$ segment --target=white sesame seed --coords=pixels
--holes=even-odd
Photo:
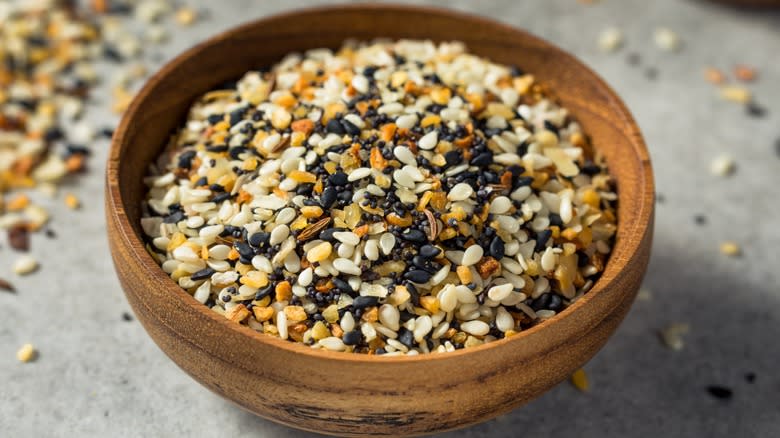
[[[438,140],[438,132],[434,130],[425,135],[419,140],[418,145],[421,149],[426,150],[430,150],[437,146]]]
[[[410,129],[414,127],[418,122],[418,118],[416,114],[408,114],[400,116],[396,119],[396,126],[400,129]]]
[[[38,261],[30,255],[24,255],[16,259],[12,267],[13,272],[18,275],[24,275],[34,272],[38,267]]]
[[[379,256],[379,247],[376,239],[372,239],[367,241],[364,247],[364,254],[368,260],[374,261],[378,260]]]
[[[498,307],[496,315],[496,327],[503,332],[514,329],[515,323],[513,318],[509,312],[503,307]]]
[[[360,243],[360,237],[355,234],[355,233],[347,231],[342,231],[338,232],[334,232],[333,237],[343,243],[355,246]]]
[[[462,201],[467,199],[474,193],[473,188],[469,184],[465,183],[458,183],[451,189],[447,196],[450,201]]]
[[[462,260],[460,265],[466,266],[470,266],[475,264],[481,260],[484,254],[484,249],[479,245],[475,244],[468,247],[464,252]]]
[[[477,320],[473,320],[465,322],[460,325],[461,330],[467,333],[477,336],[483,336],[489,333],[490,329],[489,325],[483,321]]]
[[[394,331],[398,331],[400,327],[400,314],[398,309],[394,306],[390,304],[384,304],[379,308],[378,315],[379,321],[386,327]]]
[[[489,213],[496,214],[505,214],[511,209],[512,205],[512,201],[508,197],[504,196],[496,196],[491,202],[489,210]]]
[[[711,173],[714,175],[723,177],[728,176],[734,173],[735,168],[735,164],[733,159],[728,155],[721,155],[713,159],[710,166]]]
[[[509,296],[513,289],[513,286],[510,282],[505,284],[499,285],[491,287],[488,291],[488,297],[492,300],[499,302]]]
[[[550,271],[554,270],[557,262],[557,256],[554,252],[552,247],[547,247],[543,254],[541,258],[541,265],[542,269],[546,271]]]
[[[398,184],[403,187],[410,188],[414,188],[415,184],[414,180],[410,174],[404,169],[398,169],[393,172],[393,178],[396,182]]]
[[[396,146],[393,150],[394,155],[398,160],[407,165],[416,166],[416,160],[415,156],[408,147],[404,146]]]
[[[384,255],[389,255],[394,247],[396,242],[395,236],[391,233],[385,233],[380,236],[379,245],[381,250]]]
[[[362,272],[360,268],[352,261],[346,258],[337,258],[332,262],[334,268],[340,272],[353,275],[360,275]]]
[[[675,32],[670,29],[666,28],[657,28],[654,33],[654,40],[656,45],[661,49],[665,51],[675,51],[679,49],[680,45],[680,41],[679,37]]]
[[[415,321],[415,326],[413,332],[414,339],[419,343],[423,341],[424,338],[431,330],[433,328],[431,318],[427,315],[418,317]]]
[[[457,296],[459,302],[463,304],[470,304],[478,302],[475,295],[466,285],[459,285],[455,286],[454,290]]]
[[[278,225],[270,232],[269,244],[273,246],[282,243],[290,234],[290,230],[288,226],[284,225]]]
[[[352,182],[357,181],[370,175],[371,175],[371,168],[361,168],[355,169],[349,173],[348,177],[348,181]]]
[[[344,332],[348,332],[354,330],[355,326],[355,321],[352,313],[347,311],[342,317],[339,325]]]
[[[335,351],[345,351],[346,347],[342,340],[337,337],[328,337],[318,341],[318,344],[328,350]]]
[[[369,91],[369,84],[368,80],[365,76],[361,75],[355,75],[352,80],[351,84],[359,93],[364,94]]]
[[[605,52],[612,52],[618,49],[622,45],[623,41],[623,34],[621,30],[617,28],[611,27],[605,29],[599,34],[598,41],[598,45],[601,50]]]

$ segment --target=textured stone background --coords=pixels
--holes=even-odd
[[[624,99],[641,126],[652,155],[658,190],[665,201],[658,205],[655,248],[646,283],[653,300],[637,302],[616,335],[586,367],[593,389],[584,395],[565,382],[528,405],[499,419],[446,435],[452,437],[523,436],[625,437],[630,436],[743,437],[780,436],[780,342],[780,291],[777,272],[780,160],[772,145],[780,135],[780,62],[780,13],[739,11],[702,0],[607,0],[589,7],[572,0],[450,2],[453,8],[481,13],[540,35],[579,57],[601,74]],[[0,295],[0,436],[101,436],[124,437],[157,436],[303,437],[308,435],[258,419],[214,395],[186,376],[156,347],[137,322],[123,322],[121,314],[129,310],[111,266],[104,230],[102,203],[105,144],[98,146],[90,172],[74,190],[87,204],[79,212],[68,211],[59,201],[53,207],[57,241],[33,236],[33,252],[43,263],[38,274],[13,280],[20,293]],[[218,2],[196,1],[212,15],[191,28],[177,29],[169,45],[148,51],[166,59],[217,31],[280,10],[316,3],[300,1],[268,2],[225,0]],[[762,78],[751,87],[769,112],[764,119],[749,118],[742,107],[719,99],[713,86],[702,80],[702,67],[712,64],[726,69],[739,62],[757,66]],[[658,340],[657,331],[673,321],[692,325],[683,352],[669,351]],[[623,51],[603,55],[595,44],[600,30],[611,25],[622,27],[627,38]],[[678,53],[663,53],[652,44],[653,29],[664,25],[679,32],[685,47]],[[736,157],[738,169],[731,179],[715,178],[708,171],[711,158],[726,151]],[[38,362],[22,365],[14,358],[17,347],[31,341],[41,350]],[[717,251],[720,241],[733,238],[744,246],[743,258],[727,258]],[[711,384],[729,385],[735,392],[731,401],[712,399],[704,389]],[[99,127],[115,121],[95,104],[87,114]],[[0,276],[11,277],[9,265],[14,256],[5,246],[0,252]],[[626,60],[629,52],[641,53],[641,66],[631,66]],[[110,100],[106,87],[95,95],[106,106]],[[658,79],[650,81],[645,74],[649,66],[658,69]],[[703,213],[709,221],[697,227],[692,216]],[[756,382],[749,385],[743,375],[755,372]]]

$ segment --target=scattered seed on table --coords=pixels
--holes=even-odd
[[[193,24],[198,18],[198,14],[196,10],[190,7],[182,7],[175,12],[175,19],[177,23],[183,26],[188,26]]]
[[[652,291],[649,288],[641,287],[637,294],[637,300],[642,301],[651,301],[653,297]]]
[[[587,375],[583,369],[578,369],[571,375],[570,380],[575,387],[582,392],[588,392],[590,387],[589,380]]]
[[[74,194],[70,193],[65,196],[64,200],[67,207],[73,210],[78,209],[79,209],[81,204],[79,200]]]
[[[126,322],[130,322],[134,320],[133,316],[128,312],[123,312],[122,315],[122,320]]]
[[[734,161],[732,157],[724,154],[716,157],[712,160],[710,166],[710,170],[713,175],[718,176],[724,177],[732,175],[734,173],[736,166]]]
[[[16,291],[12,284],[6,280],[0,278],[0,291],[10,292],[11,293],[15,293]]]
[[[659,74],[659,70],[657,68],[653,67],[648,67],[645,71],[645,77],[649,80],[655,80],[657,79]]]
[[[35,360],[38,354],[36,350],[32,344],[25,344],[18,350],[16,354],[17,360],[23,363],[27,363]]]
[[[756,374],[752,372],[749,372],[744,375],[746,382],[751,384],[755,383],[756,378]]]
[[[684,347],[684,342],[683,335],[687,335],[690,329],[689,324],[679,323],[672,323],[662,330],[660,332],[661,339],[665,346],[674,351],[681,351]]]
[[[733,396],[733,390],[725,386],[719,385],[709,385],[706,389],[709,394],[714,398],[726,401],[730,400]]]
[[[30,247],[30,239],[29,234],[28,227],[24,225],[17,225],[12,227],[7,230],[7,236],[9,244],[15,250],[24,252],[29,251]]]
[[[676,32],[668,28],[657,28],[654,33],[654,41],[657,47],[665,51],[678,51],[681,45],[680,39]]]
[[[747,114],[751,117],[758,118],[764,118],[767,114],[767,108],[759,104],[752,100],[746,104],[746,110]]]
[[[639,53],[633,52],[628,54],[627,59],[628,64],[632,66],[637,66],[641,64],[641,56]]]
[[[31,256],[25,255],[18,258],[14,263],[12,268],[14,272],[18,275],[26,275],[35,271],[39,267],[37,260]]]
[[[744,82],[751,82],[755,80],[757,76],[757,72],[754,68],[744,65],[737,65],[734,69],[734,74],[737,79]]]
[[[735,257],[741,255],[741,249],[739,245],[735,242],[731,241],[727,241],[720,244],[720,252],[725,255]]]
[[[707,222],[707,218],[705,215],[701,214],[698,214],[694,215],[694,220],[695,224],[701,226],[706,224]]]
[[[713,84],[720,85],[726,82],[726,77],[722,71],[716,68],[712,67],[707,67],[704,71],[704,76],[707,81]]]
[[[604,52],[614,52],[622,46],[623,42],[623,33],[619,28],[613,27],[608,27],[600,32],[598,39],[598,45],[600,50]]]
[[[742,104],[748,104],[752,99],[752,93],[746,88],[739,86],[732,85],[721,87],[720,92],[721,97],[726,100]]]

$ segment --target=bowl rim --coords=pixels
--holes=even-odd
[[[476,353],[482,353],[514,343],[516,344],[537,333],[552,330],[559,322],[576,317],[587,310],[583,309],[621,275],[622,266],[616,266],[616,253],[632,255],[637,253],[644,239],[625,239],[630,234],[644,236],[653,223],[655,195],[654,180],[648,150],[634,118],[616,92],[597,74],[583,62],[559,47],[522,29],[479,15],[441,7],[393,4],[356,3],[327,5],[291,9],[261,17],[209,36],[171,59],[147,80],[124,113],[112,139],[106,167],[106,201],[112,208],[106,212],[117,224],[118,236],[109,236],[110,239],[118,239],[148,275],[158,280],[180,304],[228,330],[234,330],[252,340],[283,349],[292,354],[308,356],[313,359],[376,364],[405,363],[451,360]],[[587,79],[609,97],[608,112],[621,115],[621,123],[625,125],[631,153],[639,161],[642,172],[640,176],[643,200],[632,224],[619,224],[616,242],[602,274],[594,283],[590,290],[569,307],[543,322],[512,336],[470,348],[465,348],[442,354],[428,354],[391,356],[348,353],[319,349],[258,332],[242,324],[236,324],[197,301],[169,277],[147,251],[143,242],[134,232],[135,227],[129,220],[119,188],[120,153],[132,121],[136,118],[142,103],[150,96],[152,89],[183,61],[230,36],[270,22],[292,18],[301,14],[333,13],[361,10],[377,13],[389,11],[432,15],[471,23],[517,34],[553,53],[558,59],[575,66],[592,76]],[[594,325],[607,317],[608,311]]]

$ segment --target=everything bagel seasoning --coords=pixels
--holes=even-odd
[[[148,249],[169,276],[200,302],[229,319],[264,333],[328,350],[387,355],[454,351],[511,336],[555,315],[588,291],[604,269],[616,230],[615,192],[601,156],[591,147],[580,127],[530,74],[468,54],[463,44],[403,40],[395,42],[347,43],[337,51],[321,49],[290,55],[268,70],[247,72],[239,81],[207,93],[193,104],[187,120],[144,180],[149,187],[141,225],[148,239]]]

